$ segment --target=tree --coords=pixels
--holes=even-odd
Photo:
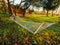
[[[41,0],[21,0],[21,2],[19,5],[20,10],[24,17],[25,15],[26,10],[30,7],[30,5],[38,7],[40,7],[41,4],[38,3],[41,3]],[[20,4],[24,3],[23,5]]]
[[[52,17],[53,15],[53,11],[59,7],[59,2],[60,4],[59,0],[53,0],[53,3],[51,7],[52,11]]]
[[[46,16],[48,16],[48,11],[50,10],[54,10],[59,6],[59,2],[58,1],[60,0],[43,0],[43,8],[47,10],[47,12]],[[52,15],[53,17],[53,13],[52,11]]]
[[[14,5],[14,9],[13,12],[14,10],[14,15],[16,15],[16,9],[18,5]],[[13,4],[14,4],[14,0],[13,0]]]
[[[19,4],[20,12],[21,13],[22,13],[24,17],[25,15],[26,10],[30,7],[31,4],[29,0],[22,0],[24,1],[21,0],[21,3]],[[20,4],[24,3],[23,5]]]
[[[8,9],[11,17],[12,13],[10,2],[11,1],[7,0],[8,4]]]

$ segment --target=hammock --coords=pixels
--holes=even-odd
[[[20,17],[16,16],[14,20],[14,17],[11,17],[11,19],[22,27],[32,33],[35,34],[40,31],[47,28],[48,27],[56,23],[49,23],[43,22],[39,23],[41,22],[36,22],[26,21],[24,20]]]

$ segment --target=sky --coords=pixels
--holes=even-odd
[[[19,4],[20,4],[21,0],[14,0],[14,4],[14,5]],[[4,1],[8,2],[6,0]],[[13,1],[13,0],[9,0],[12,1]]]
[[[19,4],[20,4],[21,0],[15,0],[14,3],[14,5]]]

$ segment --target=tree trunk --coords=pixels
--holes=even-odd
[[[23,17],[25,17],[25,12],[23,12]]]
[[[11,6],[9,0],[7,0],[8,4],[8,9],[11,17],[12,13]]]
[[[23,9],[22,8],[21,12],[23,16],[24,18],[25,16],[25,11],[27,10]]]
[[[48,9],[46,15],[48,18]]]
[[[16,8],[14,8],[14,13],[16,17]]]
[[[53,13],[53,9],[52,12],[52,16],[54,16]]]
[[[16,15],[16,9],[15,11],[15,17]]]

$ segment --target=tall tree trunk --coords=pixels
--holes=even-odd
[[[14,5],[14,13],[16,17],[16,7]],[[13,4],[14,4],[14,0],[13,0]]]
[[[16,8],[14,6],[14,13],[16,17]]]
[[[25,12],[23,12],[23,17],[25,17]]]
[[[25,9],[21,9],[21,14],[22,12],[23,17],[25,17],[25,13],[27,11]]]
[[[15,11],[15,17],[16,15],[16,9]]]
[[[52,12],[52,16],[54,16],[53,13],[53,9]]]
[[[46,15],[48,18],[48,9]]]
[[[8,9],[11,17],[12,13],[11,6],[9,0],[7,0],[8,4]]]

